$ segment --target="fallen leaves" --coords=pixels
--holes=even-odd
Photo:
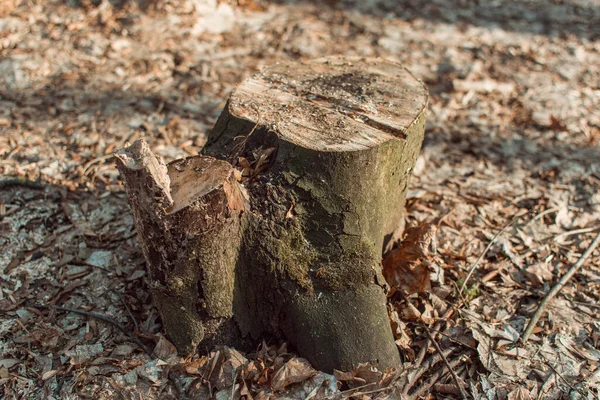
[[[16,365],[21,363],[21,360],[8,358],[5,358],[0,360],[0,368],[4,368],[9,369]]]
[[[253,152],[245,157],[241,156],[238,159],[237,165],[241,170],[242,177],[249,179],[255,178],[262,172],[266,170],[273,160],[275,156],[276,148],[274,147],[264,148],[260,147],[260,148],[253,150]]]
[[[409,370],[424,397],[435,390],[450,392],[452,387],[427,385],[431,377],[447,386],[448,376],[418,324],[437,324],[444,314],[438,300],[419,293],[429,288],[451,308],[457,301],[455,286],[485,248],[485,238],[523,208],[539,216],[509,229],[484,259],[472,280],[465,308],[479,316],[477,322],[464,315],[449,318],[436,338],[452,362],[467,353],[472,363],[456,361],[455,371],[469,383],[474,399],[584,397],[586,388],[597,397],[600,378],[595,360],[600,343],[599,313],[600,283],[597,257],[566,287],[537,328],[526,359],[509,325],[519,334],[540,299],[564,269],[560,261],[575,259],[585,248],[600,217],[598,150],[600,96],[597,89],[599,56],[593,18],[580,18],[591,9],[582,2],[523,2],[504,7],[491,2],[464,5],[456,1],[422,3],[420,7],[404,7],[402,15],[379,17],[371,2],[348,2],[334,9],[322,4],[257,4],[253,0],[221,5],[184,0],[157,1],[143,11],[132,1],[115,8],[109,1],[70,8],[65,2],[1,0],[0,5],[0,201],[0,325],[0,384],[36,399],[48,392],[65,399],[84,389],[87,397],[179,397],[168,372],[177,371],[173,351],[160,333],[161,325],[144,284],[144,262],[136,243],[130,215],[113,167],[106,160],[115,148],[141,137],[150,137],[167,160],[198,153],[231,88],[261,64],[288,57],[303,59],[328,52],[397,58],[430,87],[431,99],[423,148],[409,187],[408,226],[419,227],[423,221],[436,221],[439,260],[421,256],[417,239],[414,254],[395,252],[397,262],[388,262],[390,285],[405,289],[410,301],[390,305],[395,337],[407,364],[423,355],[423,369]],[[294,356],[265,345],[261,354],[247,355],[244,368],[231,359],[226,367],[215,366],[213,371],[238,371],[236,385],[222,389],[220,397],[271,398],[294,392],[303,399],[341,392],[336,378],[321,372],[302,382],[291,383],[275,395],[271,386],[274,377]],[[118,331],[99,322],[94,329],[87,318],[62,313],[26,315],[25,301],[94,308],[133,328],[134,324],[117,293],[125,293],[142,338],[162,361],[154,362]],[[180,385],[193,398],[216,396],[207,386],[216,353],[181,361]],[[247,155],[241,165],[246,179],[269,166],[268,146],[260,153]],[[51,355],[67,353],[87,357],[78,347],[99,344],[105,349],[79,365]],[[344,385],[357,384],[365,375],[351,375]],[[224,23],[210,27],[201,25],[213,16]],[[356,390],[344,396],[377,396]],[[25,184],[2,185],[12,177]],[[296,211],[292,204],[286,216],[292,217]],[[351,3],[364,13],[349,11]],[[181,40],[190,35],[199,35],[196,40]]]
[[[164,361],[168,363],[172,360],[177,357],[177,351],[175,347],[171,342],[167,340],[165,336],[159,333],[159,339],[152,353],[152,356]]]
[[[212,392],[216,398],[229,398],[232,392],[236,396],[245,396],[256,399],[267,399],[283,397],[297,399],[320,398],[339,393],[338,382],[335,377],[315,370],[307,360],[288,354],[286,345],[278,346],[268,346],[264,343],[257,352],[249,355],[245,355],[231,348],[221,347],[204,357],[194,357],[180,361],[173,370],[176,374],[185,371],[186,374],[196,376],[185,390],[191,397],[203,395],[210,396]],[[181,378],[186,379],[184,374]]]
[[[406,230],[404,237],[398,247],[392,250],[384,257],[383,264],[383,274],[389,285],[393,288],[397,288],[409,294],[429,291],[431,287],[430,278],[431,269],[426,262],[435,252],[436,235],[437,227],[432,224],[426,223],[418,227],[413,227]]]
[[[310,364],[307,360],[300,358],[292,358],[279,369],[273,376],[271,385],[274,392],[280,391],[292,384],[302,382],[317,374],[317,372]]]
[[[104,351],[103,345],[99,343],[94,345],[77,345],[74,350],[67,351],[65,354],[66,356],[70,357],[70,363],[74,365],[82,364],[90,361],[98,355],[103,353]]]

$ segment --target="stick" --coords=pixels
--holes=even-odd
[[[436,366],[441,360],[440,355],[436,353],[431,356],[425,360],[418,370],[415,371],[411,378],[410,382],[412,382],[409,388],[403,395],[407,396],[414,383],[418,381],[422,377],[424,373],[430,370]],[[454,352],[455,348],[449,348],[444,351],[444,356],[448,357]],[[406,386],[409,386],[407,382]]]
[[[414,384],[419,378],[422,373],[419,373],[419,369],[420,369],[424,359],[427,351],[429,347],[429,339],[427,339],[426,343],[421,349],[415,361],[411,367],[412,370],[414,370],[414,373],[411,377],[410,372],[407,376],[407,382],[403,389],[402,395],[407,396],[410,390]],[[437,324],[434,326],[438,328],[436,330],[440,329]],[[437,321],[440,325],[441,328],[441,321]]]
[[[412,392],[408,396],[409,399],[414,399],[418,398],[426,392],[440,379],[444,372],[442,368],[436,372],[429,378],[427,382],[425,382],[418,387]],[[463,356],[448,362],[452,368],[458,367],[463,361]]]
[[[388,387],[384,387],[386,388],[381,388],[370,390],[372,391],[360,392],[355,393],[351,396],[356,396],[374,394],[380,392],[391,389]]]
[[[323,398],[323,400],[336,400],[342,399],[346,396],[352,396],[356,394],[350,394],[353,392],[359,391],[367,387],[372,386],[376,384],[375,382],[371,382],[373,383],[368,383],[363,385],[348,389],[343,391]]]
[[[588,257],[589,257],[600,242],[600,231],[593,241],[579,259],[560,280],[546,295],[540,304],[537,310],[530,321],[522,337],[523,343],[527,342],[543,312],[548,304],[580,268]]]
[[[429,339],[444,362],[450,373],[452,377],[460,391],[461,398],[464,400],[467,400],[467,395],[464,390],[458,377],[451,366],[439,345],[432,335],[427,326],[423,324],[426,333]]]
[[[87,175],[91,167],[95,164],[112,159],[114,156],[113,152],[109,154],[106,154],[98,157],[86,163],[83,169],[83,175]]]
[[[521,215],[517,215],[510,221],[501,228],[493,237],[479,257],[470,269],[464,281],[459,290],[459,295],[461,295],[465,288],[467,283],[483,258],[488,252],[495,241],[499,236],[499,235],[505,231],[505,229],[512,225],[517,219],[521,217]]]
[[[129,315],[129,316],[133,323],[135,328],[135,333],[139,333],[140,332],[138,323],[134,316],[125,299],[123,295],[118,294],[121,299],[123,304],[127,311]]]
[[[431,341],[429,337],[424,345],[421,349],[415,361],[411,367],[414,371],[418,371],[421,366],[423,362]],[[450,318],[454,311],[454,308],[448,308],[440,320],[437,321],[433,327],[434,331],[440,331],[444,323]],[[406,396],[417,380],[421,376],[416,372],[413,376],[407,375],[408,379],[407,383],[403,389],[402,395]],[[405,302],[409,302],[408,298],[401,292],[400,293]]]
[[[115,320],[111,318],[101,314],[91,312],[87,312],[82,310],[59,306],[53,306],[58,310],[72,313],[93,318],[104,322],[114,326],[126,334],[142,349],[148,354],[151,354],[151,351],[142,343],[140,339],[132,335],[129,329],[128,329]],[[50,306],[37,304],[32,307],[39,308],[44,308],[48,309],[52,307]]]
[[[553,240],[557,240],[558,238],[570,236],[579,234],[592,232],[598,230],[600,226],[596,226],[596,227],[585,228],[568,231],[561,233],[555,236],[554,236]]]
[[[6,189],[12,187],[20,186],[32,189],[42,189],[46,186],[40,181],[33,181],[23,177],[17,177],[15,178],[8,178],[0,180],[0,189]]]

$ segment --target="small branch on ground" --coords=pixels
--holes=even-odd
[[[522,340],[525,344],[531,335],[536,325],[548,304],[572,277],[580,268],[588,257],[589,257],[600,242],[600,231],[590,245],[578,260],[560,280],[547,294],[541,302],[537,310],[530,321],[522,337]]]
[[[114,326],[130,337],[140,348],[150,355],[153,352],[145,346],[141,341],[141,340],[133,335],[130,330],[115,320],[105,315],[101,314],[67,307],[59,306],[51,306],[36,304],[32,307],[38,308],[42,308],[49,309],[53,307],[58,310],[72,313],[84,316],[93,318],[104,322]]]
[[[124,296],[119,294],[119,296],[131,320],[134,325],[136,334],[140,332],[139,327],[139,325],[132,312],[129,306],[126,301]]]
[[[424,375],[426,371],[433,369],[441,360],[440,354],[435,353],[423,361],[422,365],[410,376],[410,381],[403,388],[403,396],[407,397],[410,390],[419,379]],[[455,348],[449,348],[444,350],[444,354],[447,358],[451,355]]]
[[[464,400],[467,400],[467,395],[464,390],[458,377],[451,366],[439,345],[431,333],[428,327],[423,324],[423,326],[428,337],[430,342],[432,343],[438,353],[441,357],[449,371],[452,377],[460,391],[461,398]]]
[[[426,354],[428,349],[431,344],[431,340],[432,339],[428,338],[425,344],[421,349],[417,356],[415,361],[411,367],[414,371],[418,371],[423,363]],[[443,325],[454,312],[454,308],[448,308],[440,320],[436,322],[433,328],[435,332],[441,331]],[[413,386],[421,374],[416,373],[412,377],[408,376],[408,381],[403,390],[403,396],[407,396],[409,391]],[[404,301],[409,302],[408,298],[400,292],[401,296],[403,297]],[[436,335],[434,332],[434,338]]]
[[[357,394],[354,392],[359,392],[359,391],[371,386],[375,385],[374,381],[373,383],[368,383],[364,385],[359,386],[345,390],[332,396],[325,397],[324,400],[335,400],[333,399],[339,400],[345,398],[351,398],[349,397],[354,396]]]
[[[600,229],[600,226],[596,226],[594,227],[584,228],[563,232],[553,237],[554,242],[560,238],[568,237],[569,236],[588,233],[593,232],[599,229]]]
[[[20,177],[14,178],[8,178],[0,180],[0,189],[7,189],[7,188],[20,186],[32,189],[42,189],[46,186],[40,181],[36,181],[30,180],[26,178]]]
[[[85,164],[83,168],[83,175],[87,175],[91,167],[97,164],[105,161],[110,160],[115,156],[112,152],[111,154],[107,154],[97,157]]]
[[[441,378],[444,373],[444,368],[442,368],[439,370],[429,378],[427,382],[425,382],[418,387],[411,393],[406,397],[410,399],[414,399],[419,398],[431,389],[437,381]],[[463,361],[463,356],[455,359],[449,362],[450,367],[453,369],[459,366]]]
[[[463,295],[462,294],[469,280],[479,265],[482,260],[495,242],[498,237],[509,227],[521,217],[526,214],[518,214],[500,229],[493,237],[479,257],[470,269],[466,277],[459,290],[459,295]]]

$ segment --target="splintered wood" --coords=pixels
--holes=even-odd
[[[126,189],[145,257],[148,263],[149,283],[166,328],[174,344],[183,352],[193,351],[200,342],[210,337],[230,324],[233,311],[233,286],[235,261],[232,257],[235,239],[239,239],[239,214],[247,208],[243,192],[235,177],[232,167],[226,162],[203,156],[198,156],[171,162],[168,167],[150,151],[146,142],[140,141],[115,153],[117,165],[126,183]]]

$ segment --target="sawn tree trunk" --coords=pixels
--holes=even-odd
[[[381,273],[382,248],[403,223],[406,187],[422,143],[428,94],[425,86],[400,65],[381,59],[332,57],[305,62],[288,62],[270,66],[235,89],[211,133],[201,155],[163,165],[142,141],[117,152],[116,159],[128,194],[140,240],[147,261],[152,292],[169,337],[182,353],[221,344],[245,348],[265,337],[285,338],[319,370],[350,370],[365,361],[382,368],[399,367],[400,361],[388,319],[386,304],[386,285]]]

